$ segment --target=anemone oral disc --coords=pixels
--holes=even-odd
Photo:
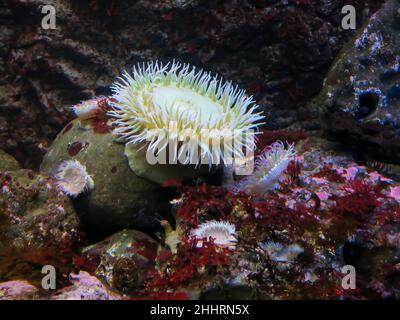
[[[153,102],[157,105],[163,108],[167,108],[171,106],[175,107],[179,113],[186,113],[191,116],[197,116],[201,115],[203,123],[217,117],[220,113],[221,107],[211,99],[186,88],[178,88],[172,85],[166,87],[164,86],[156,87],[153,92]]]

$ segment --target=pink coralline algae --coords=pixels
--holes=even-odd
[[[72,285],[63,288],[57,291],[50,296],[50,300],[119,300],[123,298],[115,293],[111,291],[95,277],[86,272],[82,271],[77,274],[71,274],[70,277]]]
[[[391,197],[399,201],[400,199],[400,187],[393,187],[391,188],[390,189],[390,197]]]
[[[0,283],[0,300],[8,300],[29,299],[33,299],[38,293],[38,289],[34,286],[28,282],[24,280],[15,280],[11,281]]]

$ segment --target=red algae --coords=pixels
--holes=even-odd
[[[99,98],[97,103],[99,110],[98,114],[93,118],[89,121],[90,125],[96,133],[103,134],[111,132],[111,128],[110,127],[107,123],[109,119],[108,115],[107,117],[107,112],[111,110],[111,108],[108,101],[108,98],[102,97],[103,98]]]
[[[336,183],[343,183],[347,180],[335,170],[333,169],[332,165],[328,164],[327,164],[313,177],[322,178],[326,178],[328,181]]]
[[[110,127],[105,121],[93,120],[92,119],[91,125],[93,129],[96,133],[102,134],[109,133],[110,131]]]
[[[73,258],[73,264],[77,271],[86,271],[90,274],[94,274],[96,269],[99,264],[97,257],[76,254]]]
[[[89,143],[88,142],[84,143],[77,141],[75,142],[74,142],[67,147],[68,153],[71,156],[75,156],[84,149],[88,147]]]
[[[194,185],[185,185],[179,180],[166,181],[163,187],[175,187],[181,198],[174,204],[174,211],[182,231],[176,254],[167,249],[161,250],[156,258],[157,271],[150,274],[140,297],[148,297],[174,293],[192,286],[204,288],[225,278],[239,276],[247,264],[260,271],[252,281],[246,280],[255,292],[280,299],[354,299],[379,297],[381,293],[370,286],[386,283],[393,273],[389,272],[379,275],[379,279],[368,286],[362,285],[355,290],[344,290],[341,285],[343,275],[339,266],[342,262],[340,254],[344,244],[353,238],[363,241],[373,241],[377,246],[392,245],[400,242],[400,235],[393,232],[393,225],[400,222],[400,204],[396,201],[397,189],[383,179],[376,179],[375,175],[349,161],[339,165],[333,157],[317,161],[317,165],[310,171],[304,171],[304,161],[292,161],[286,171],[286,178],[276,190],[267,192],[260,198],[256,199],[243,192],[236,192],[217,186],[201,183]],[[234,250],[223,251],[213,244],[213,239],[202,248],[196,248],[195,239],[190,237],[192,229],[209,220],[226,221],[235,226],[238,241]],[[279,249],[289,253],[280,253],[279,259],[274,259],[274,252]],[[384,293],[396,294],[396,290],[385,287]],[[321,183],[315,183],[315,179],[320,179]],[[292,248],[297,248],[297,252],[291,252]],[[266,289],[266,280],[270,285]],[[271,251],[267,248],[276,248]]]
[[[152,291],[165,292],[171,289],[176,289],[186,284],[190,281],[197,278],[203,273],[202,269],[207,269],[209,274],[220,272],[229,265],[229,257],[230,253],[228,249],[218,247],[214,244],[212,238],[208,241],[204,240],[201,248],[197,248],[197,240],[193,237],[183,237],[176,255],[167,255],[161,252],[163,259],[157,258],[160,263],[159,267],[161,271],[156,272],[150,275],[150,279],[146,284],[142,294],[146,296],[151,295]]]

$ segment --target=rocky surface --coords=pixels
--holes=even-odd
[[[163,297],[212,298],[305,299],[323,299],[398,298],[399,262],[400,188],[398,183],[372,170],[357,164],[349,153],[338,144],[317,138],[302,138],[296,145],[298,156],[288,167],[278,188],[255,198],[242,194],[226,192],[224,188],[207,185],[192,187],[178,187],[184,196],[174,203],[174,211],[179,220],[181,240],[176,252],[162,249],[156,259],[158,272],[147,282],[142,293],[146,298]],[[237,244],[234,249],[227,249],[211,243],[203,243],[201,248],[190,236],[193,229],[210,220],[226,221],[236,227]],[[349,264],[356,266],[357,290],[345,290],[342,286],[342,266]]]
[[[34,299],[38,297],[38,289],[34,286],[29,283],[29,282],[21,280],[17,280],[13,281],[9,281],[0,283],[0,300],[29,300]]]
[[[367,159],[371,158],[383,162],[400,165],[400,148],[398,143],[400,132],[400,89],[399,85],[400,71],[400,45],[398,36],[400,25],[400,3],[395,0],[389,0],[382,9],[372,16],[368,22],[346,46],[336,59],[328,74],[321,94],[314,102],[311,107],[322,115],[324,127],[335,139],[339,139],[354,150],[365,153]]]
[[[71,202],[56,186],[53,179],[44,174],[40,174],[27,170],[0,172],[0,280],[5,280],[25,278],[38,280],[42,278],[41,271],[42,267],[47,264],[54,265],[62,275],[66,273],[72,260],[72,252],[81,239],[81,235],[79,231],[79,221]],[[61,282],[63,277],[59,277]]]
[[[99,278],[103,280],[112,288],[116,291],[126,294],[135,294],[139,290],[146,279],[148,273],[154,269],[155,256],[157,256],[158,242],[147,235],[141,232],[133,230],[125,230],[115,234],[101,242],[90,246],[84,249],[82,253],[90,261],[99,261],[95,273]]]
[[[70,278],[72,285],[63,288],[59,290],[47,297],[42,297],[51,300],[118,300],[123,298],[115,293],[111,291],[106,287],[102,284],[100,280],[86,272],[83,271],[78,274],[71,274]]]
[[[19,163],[10,155],[1,150],[0,151],[0,172],[3,171],[11,171],[20,169]]]
[[[400,187],[399,183],[363,166],[358,165],[342,145],[319,138],[308,138],[302,134],[279,132],[280,137],[296,143],[297,157],[290,163],[276,190],[268,191],[256,197],[236,192],[234,188],[201,184],[184,186],[177,183],[178,192],[183,196],[174,201],[174,214],[179,224],[176,251],[171,251],[164,235],[160,233],[160,242],[154,240],[144,233],[133,230],[124,230],[100,242],[87,247],[72,258],[75,269],[91,271],[72,275],[65,269],[69,282],[62,283],[55,292],[40,292],[36,298],[45,299],[103,300],[118,299],[291,299],[365,299],[400,298],[398,284],[400,280]],[[230,248],[218,246],[211,241],[202,241],[201,245],[191,237],[192,230],[204,222],[211,220],[226,221],[235,226],[236,245]],[[349,264],[355,266],[357,274],[357,290],[345,290],[342,286],[342,267]],[[0,288],[10,288],[4,298],[33,297],[18,295],[18,284],[2,283]],[[276,140],[276,133],[265,132],[261,141]],[[25,267],[28,274],[35,272],[31,264]],[[55,252],[48,252],[48,257],[55,258]]]
[[[354,32],[341,29],[343,0],[282,1],[276,0],[217,1],[213,0],[185,1],[120,1],[30,0],[0,0],[0,148],[14,155],[23,165],[37,168],[46,149],[59,131],[70,119],[70,106],[95,95],[108,94],[110,84],[120,72],[138,62],[154,59],[168,60],[178,59],[218,73],[248,90],[269,114],[268,126],[281,127],[292,123],[298,115],[306,117],[299,108],[320,90],[323,78],[337,53]],[[381,0],[353,0],[358,13],[358,26],[380,6]],[[57,26],[55,30],[41,29],[41,7],[45,4],[52,4],[56,7]]]
[[[99,131],[92,127],[84,129],[79,125],[78,120],[74,120],[62,130],[53,143],[41,166],[41,170],[52,176],[56,175],[59,165],[65,160],[77,160],[85,166],[94,183],[94,189],[77,197],[73,200],[86,231],[94,230],[98,234],[108,235],[119,230],[132,227],[142,230],[153,231],[160,227],[158,219],[169,212],[168,192],[166,188],[139,177],[132,171],[124,154],[124,144],[118,144],[113,139],[113,135],[107,131]]]

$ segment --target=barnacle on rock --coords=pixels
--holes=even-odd
[[[261,195],[267,191],[275,189],[280,177],[287,168],[291,160],[295,157],[296,153],[293,143],[286,148],[282,142],[278,141],[267,148],[266,152],[257,159],[254,173],[239,182],[234,188],[240,191],[244,191],[250,194],[257,195]]]
[[[175,62],[164,64],[155,62],[134,66],[132,75],[126,71],[113,86],[113,110],[107,113],[113,118],[114,134],[128,145],[147,145],[147,150],[162,152],[173,143],[182,144],[186,142],[185,148],[180,149],[174,156],[174,160],[183,153],[190,164],[201,164],[217,165],[230,162],[232,158],[243,159],[246,151],[255,149],[255,129],[260,125],[259,121],[263,118],[252,98],[246,95],[245,91],[202,70],[198,70],[188,64],[182,64]],[[245,133],[248,139],[242,138]],[[129,159],[130,154],[126,152]]]
[[[90,190],[94,189],[94,183],[91,177],[87,172],[86,167],[82,165],[79,161],[73,160],[67,160],[60,164],[55,175],[56,183],[59,188],[68,195],[72,197],[75,197],[84,192]]]
[[[236,237],[236,231],[235,226],[225,221],[217,221],[213,220],[201,224],[195,229],[191,233],[198,241],[197,246],[202,247],[202,239],[206,239],[208,241],[210,237],[213,239],[215,245],[231,249],[235,249],[237,240]]]

